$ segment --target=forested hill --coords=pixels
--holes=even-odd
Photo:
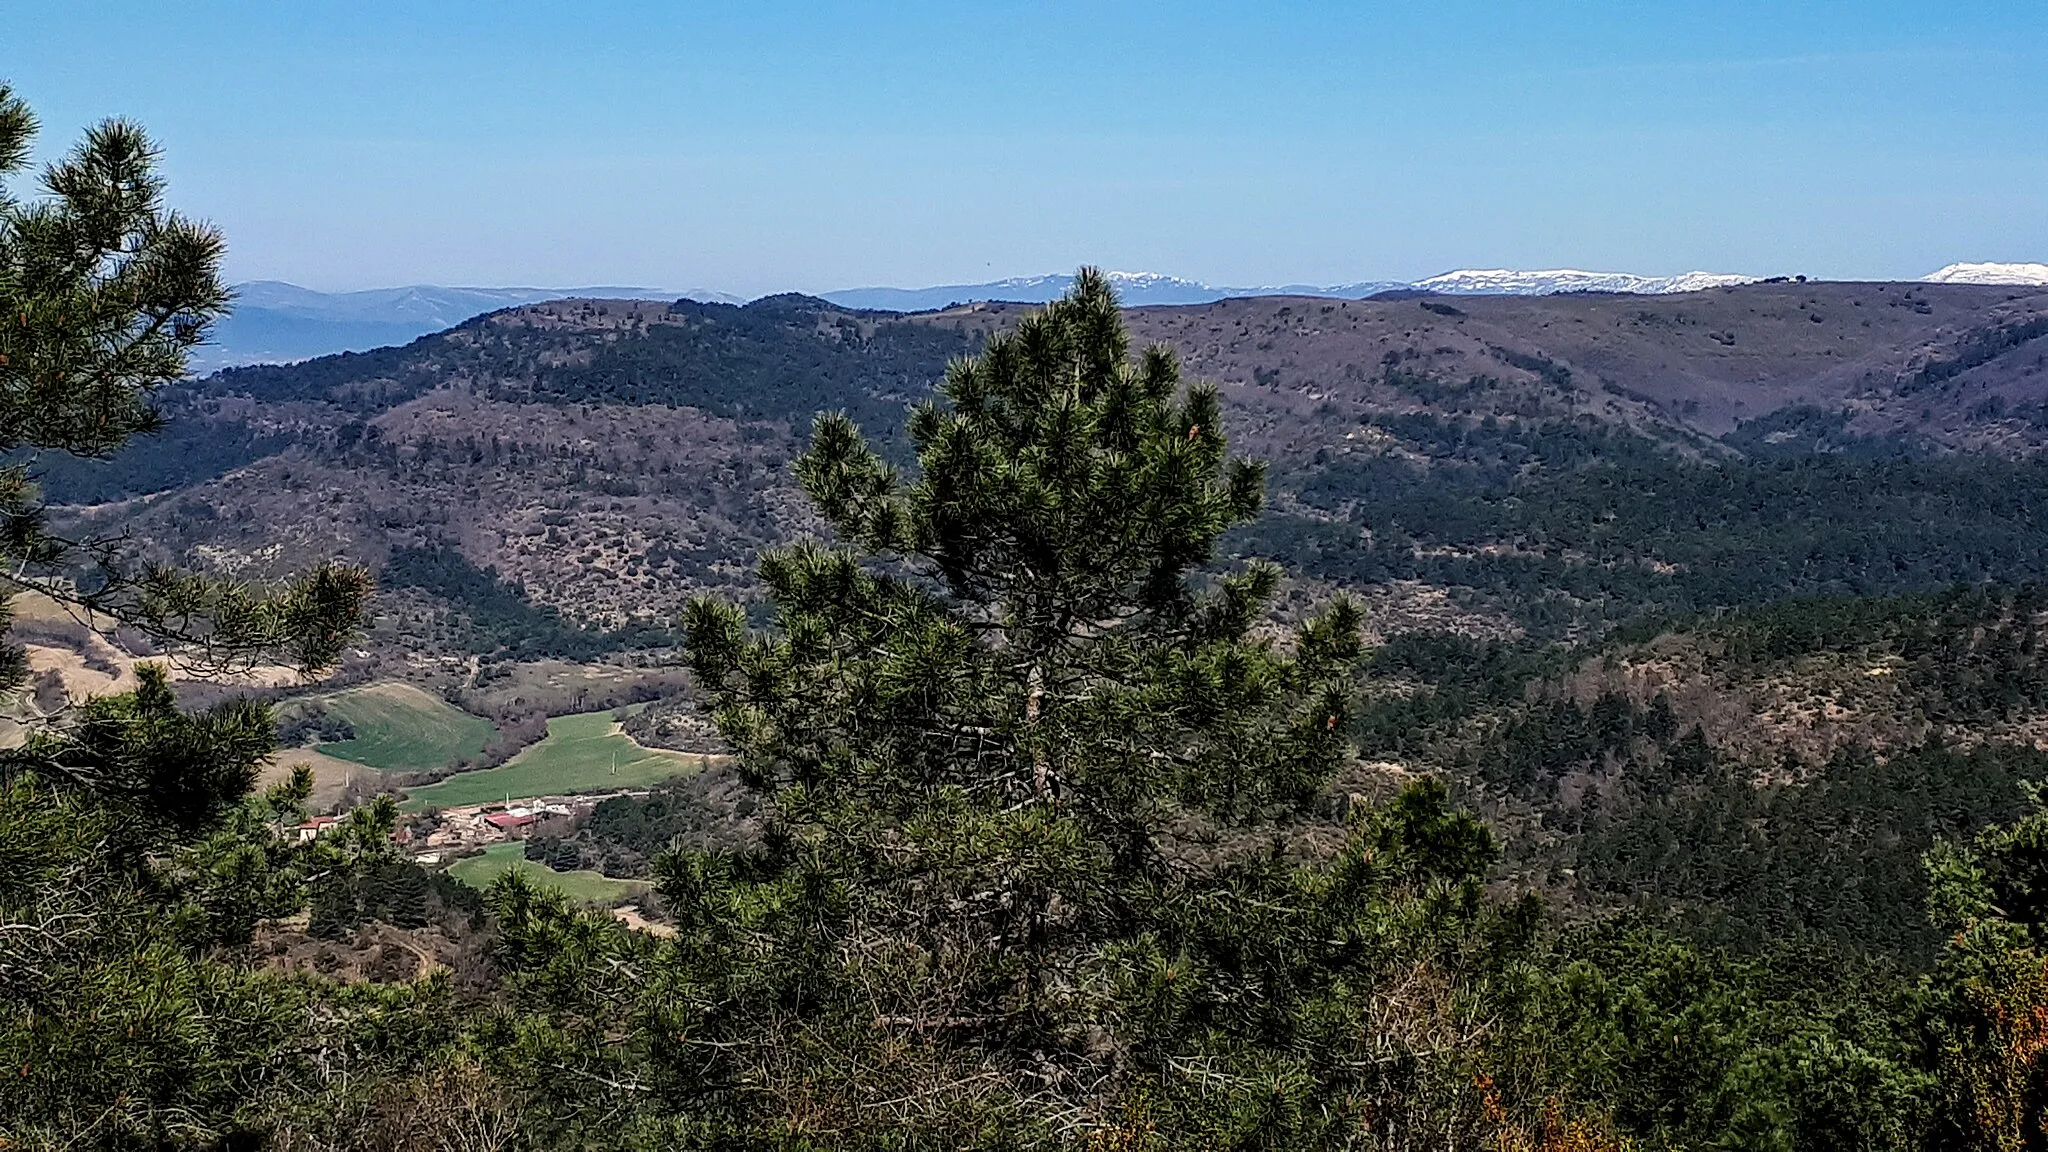
[[[1252,299],[1130,313],[1133,340],[1175,346],[1192,375],[1221,383],[1234,444],[1272,462],[1271,512],[1233,546],[1278,557],[1316,585],[1374,587],[1382,626],[1448,618],[1479,629],[1574,637],[1629,619],[1769,601],[1788,594],[1889,593],[1986,580],[2022,582],[2048,575],[2048,469],[2032,460],[2048,436],[2048,291],[1962,285],[1773,283],[1673,296],[1428,297],[1354,301]],[[478,654],[588,651],[629,641],[622,627],[666,620],[694,589],[744,590],[758,548],[807,529],[786,468],[816,411],[842,408],[889,443],[906,403],[925,395],[945,366],[1027,311],[998,303],[903,318],[790,295],[738,305],[567,300],[495,313],[402,347],[223,372],[164,396],[170,427],[107,464],[43,458],[45,485],[95,531],[126,530],[185,562],[255,574],[339,554],[388,568],[380,643]],[[467,606],[462,629],[444,626],[452,606]]]
[[[1571,901],[1642,906],[1679,915],[1714,936],[1749,947],[1805,942],[1834,951],[1924,962],[1941,942],[1927,915],[1924,855],[1938,839],[1961,840],[2028,811],[2026,787],[2048,781],[2048,590],[1987,587],[1894,597],[1790,599],[1755,609],[1614,632],[1601,641],[1571,648],[1416,631],[1390,639],[1369,660],[1357,733],[1363,755],[1463,780],[1500,827],[1516,829],[1511,873]]]

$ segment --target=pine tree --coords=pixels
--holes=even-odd
[[[393,810],[386,803],[311,847],[288,842],[279,827],[297,819],[311,789],[306,771],[260,795],[253,787],[275,737],[268,707],[242,699],[194,714],[179,710],[165,670],[142,664],[135,691],[84,702],[55,716],[31,717],[26,737],[0,753],[0,1061],[9,1071],[0,1098],[0,1142],[11,1146],[208,1146],[244,1131],[257,1104],[319,1086],[292,1047],[311,1012],[306,988],[220,960],[218,951],[247,943],[257,923],[302,908],[308,878],[387,853]],[[160,424],[149,394],[183,374],[186,354],[225,308],[218,234],[163,209],[154,148],[135,126],[109,121],[43,174],[44,199],[14,200],[4,182],[24,167],[36,121],[4,84],[0,88],[0,451],[105,455]],[[358,628],[371,583],[362,570],[327,564],[287,587],[266,591],[144,564],[108,548],[79,546],[49,531],[27,465],[0,466],[0,627],[12,596],[33,591],[66,605],[94,626],[136,625],[193,667],[218,668],[279,659],[315,671],[331,663]],[[18,689],[25,668],[20,650],[0,644],[0,694]]]
[[[344,874],[331,876],[312,888],[308,908],[309,913],[308,934],[318,939],[336,941],[347,939],[361,923],[363,918],[358,886],[352,877]]]
[[[2048,790],[2029,785],[2034,810],[2009,825],[1986,828],[1968,846],[1941,841],[1926,855],[1930,920],[1950,935],[1932,978],[1934,1016],[1932,1034],[1941,1080],[1935,1103],[1935,1131],[1942,1147],[1989,1151],[2036,1147],[2048,1129],[2048,980]]]
[[[1299,632],[1288,649],[1254,634],[1278,585],[1278,569],[1259,563],[1207,581],[1201,571],[1222,532],[1257,513],[1263,484],[1259,466],[1228,458],[1213,386],[1183,388],[1172,353],[1156,347],[1131,363],[1115,299],[1102,276],[1084,269],[1072,293],[950,370],[937,403],[918,406],[907,425],[921,471],[906,484],[843,416],[822,417],[796,474],[821,514],[851,547],[803,546],[767,555],[760,571],[778,613],[778,634],[747,637],[739,607],[698,601],[687,616],[692,666],[752,784],[773,794],[789,828],[809,825],[848,854],[831,864],[874,894],[857,916],[927,926],[932,908],[971,901],[941,932],[993,943],[968,979],[979,1001],[1000,989],[1011,1023],[1029,1017],[1059,948],[1114,932],[1116,920],[1175,874],[1169,830],[1252,822],[1306,806],[1344,750],[1345,666],[1358,652],[1358,610],[1341,600]],[[945,868],[933,869],[926,847],[942,849]],[[900,841],[902,865],[881,844]]]
[[[0,452],[51,451],[98,458],[161,426],[162,416],[149,404],[152,392],[183,375],[187,354],[230,305],[218,273],[224,244],[218,232],[165,209],[157,151],[137,125],[111,120],[92,128],[70,154],[41,173],[46,198],[28,203],[14,198],[6,182],[25,167],[37,125],[28,105],[0,83],[0,317]],[[16,591],[35,591],[64,602],[99,622],[135,624],[176,648],[188,663],[227,667],[274,659],[315,667],[330,664],[353,633],[370,586],[365,572],[341,565],[322,565],[294,584],[267,594],[225,581],[139,563],[105,546],[77,544],[49,532],[28,465],[0,465],[0,623],[5,625],[4,600]],[[18,685],[25,669],[18,649],[0,648],[0,690]]]
[[[1265,626],[1280,574],[1268,564],[1213,566],[1217,539],[1260,507],[1261,469],[1228,457],[1214,388],[1183,385],[1172,354],[1157,348],[1131,360],[1114,296],[1101,275],[1083,269],[1073,292],[950,369],[937,402],[914,409],[908,427],[919,471],[905,480],[840,415],[821,418],[796,474],[842,546],[798,545],[762,559],[776,627],[751,633],[741,607],[700,600],[686,615],[691,669],[773,819],[759,846],[741,853],[675,852],[656,866],[677,937],[659,950],[507,875],[494,892],[515,992],[533,1024],[519,1035],[527,1068],[578,1066],[592,1079],[649,1086],[660,1114],[694,1132],[830,1133],[833,1144],[977,1146],[1118,1136],[1119,1124],[1219,1146],[1342,1146],[1370,1108],[1421,1113],[1470,1092],[1468,1072],[1352,1027],[1385,982],[1433,972],[1402,1025],[1420,1039],[1456,1030],[1461,943],[1487,919],[1479,888],[1492,840],[1436,786],[1419,787],[1316,848],[1321,787],[1345,754],[1346,672],[1359,647],[1359,610],[1341,599],[1288,635]],[[640,1025],[623,1045],[594,1026],[596,1006],[626,1001]]]
[[[386,886],[386,904],[379,917],[394,926],[404,928],[420,928],[428,922],[428,881],[426,873],[417,865],[408,860],[395,860],[384,867],[389,876]]]

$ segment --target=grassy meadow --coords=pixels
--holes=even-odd
[[[278,750],[266,762],[259,777],[259,785],[266,787],[288,780],[295,768],[304,765],[313,774],[313,789],[308,808],[316,812],[323,811],[342,800],[351,787],[379,790],[383,786],[381,772],[367,765],[326,755],[312,748],[288,748]]]
[[[479,755],[497,730],[489,720],[469,714],[414,686],[396,683],[381,683],[337,692],[321,701],[330,713],[348,721],[358,735],[352,740],[316,745],[318,753],[392,772],[433,771],[466,757]]]
[[[500,875],[508,871],[520,871],[537,883],[557,888],[574,901],[615,905],[631,898],[646,887],[645,883],[614,879],[593,871],[558,872],[540,863],[524,859],[522,842],[511,841],[490,845],[481,856],[468,857],[452,864],[447,871],[456,879],[478,889],[486,889]]]
[[[705,761],[704,757],[644,747],[623,733],[610,710],[550,718],[547,736],[499,767],[462,773],[410,791],[402,807],[413,812],[430,806],[445,808],[499,800],[649,786],[671,777],[700,769]]]

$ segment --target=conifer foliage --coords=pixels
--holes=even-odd
[[[0,82],[0,453],[52,452],[102,457],[162,425],[150,393],[184,374],[187,354],[229,306],[229,292],[218,275],[224,244],[218,231],[164,208],[157,149],[137,125],[105,121],[41,175],[43,197],[22,201],[8,182],[25,168],[38,123],[26,103]],[[66,540],[48,531],[29,465],[0,465],[0,596],[29,588],[68,602],[84,614],[139,626],[180,648],[182,658],[211,667],[231,667],[269,658],[318,668],[332,663],[355,626],[370,588],[365,572],[342,565],[323,565],[286,588],[267,591],[137,561],[116,542]],[[19,652],[0,652],[0,689],[16,685],[23,671]]]
[[[0,325],[0,452],[27,445],[102,456],[161,424],[146,400],[148,390],[183,373],[186,353],[202,339],[211,321],[225,311],[229,297],[217,274],[224,245],[217,231],[164,210],[156,150],[136,125],[110,120],[89,130],[84,140],[42,176],[50,198],[32,204],[17,203],[0,185],[0,299],[7,304],[7,323]],[[37,124],[27,105],[0,83],[0,179],[24,167]]]
[[[299,818],[311,788],[306,770],[259,795],[254,787],[275,735],[268,707],[241,699],[198,713],[179,709],[166,668],[138,664],[135,690],[39,712],[12,695],[28,731],[0,751],[0,1083],[0,1147],[207,1147],[247,1140],[296,1099],[325,1090],[318,1064],[301,1044],[319,990],[223,958],[221,950],[247,944],[258,921],[288,915],[303,905],[310,877],[371,867],[391,854],[392,802],[362,810],[318,845],[294,844],[280,830]],[[102,455],[158,425],[148,394],[183,374],[185,355],[225,307],[218,234],[163,210],[153,147],[134,126],[109,121],[42,175],[47,198],[25,204],[0,192],[0,449]],[[356,630],[371,585],[361,570],[329,564],[289,587],[269,592],[132,562],[113,548],[68,541],[49,533],[27,466],[0,467],[0,628],[14,596],[30,590],[68,607],[90,626],[136,625],[162,645],[210,667],[279,659],[313,671],[330,664]],[[36,122],[25,105],[0,84],[0,181],[22,169]],[[0,693],[13,694],[26,671],[22,651],[0,646]],[[435,990],[406,988],[384,1000],[423,1004]],[[354,1018],[342,994],[319,1009],[330,1018]]]
[[[793,836],[789,863],[824,870],[846,894],[843,913],[821,923],[833,948],[878,935],[931,958],[933,974],[893,989],[885,1016],[962,1035],[1038,1035],[1053,1025],[1049,1002],[1072,988],[1078,949],[1122,933],[1178,876],[1166,839],[1175,826],[1247,821],[1306,804],[1342,751],[1343,671],[1357,650],[1358,612],[1343,602],[1303,630],[1289,651],[1250,632],[1268,604],[1278,573],[1258,564],[1198,591],[1193,580],[1220,533],[1257,512],[1263,479],[1257,466],[1228,459],[1212,387],[1183,388],[1171,353],[1158,348],[1131,362],[1114,297],[1101,276],[1085,270],[1072,293],[948,371],[939,402],[918,407],[908,422],[920,473],[906,483],[842,416],[823,416],[796,474],[844,547],[803,546],[766,557],[761,574],[778,611],[777,632],[747,637],[738,607],[698,602],[687,618],[693,667],[753,783],[772,794]]]
[[[580,1068],[584,1083],[549,1087],[587,1098],[591,1082],[633,1085],[672,1134],[852,1146],[999,1146],[1021,1141],[1137,1140],[1145,1130],[1232,1146],[1342,1146],[1369,1120],[1394,1129],[1425,1113],[1453,1123],[1469,1088],[1430,1052],[1461,1033],[1461,941],[1499,926],[1477,889],[1492,840],[1431,786],[1356,821],[1348,844],[1302,845],[1309,814],[1344,752],[1345,676],[1361,642],[1359,610],[1341,600],[1288,636],[1263,627],[1279,574],[1263,564],[1212,572],[1214,542],[1260,506],[1261,470],[1228,457],[1212,387],[1183,385],[1170,352],[1129,355],[1115,299],[1101,275],[1084,269],[1072,293],[950,369],[937,401],[911,415],[916,477],[900,476],[842,416],[821,417],[797,476],[840,540],[766,555],[760,570],[776,613],[772,630],[751,632],[739,606],[699,601],[686,616],[690,666],[774,821],[753,850],[674,853],[657,863],[676,936],[659,949],[585,919],[509,876],[494,895],[526,1017],[526,1066]],[[638,1027],[627,1044],[601,1041],[597,1004],[628,1002]],[[1400,1017],[1398,1037],[1362,1024]]]
[[[1935,1134],[1947,1147],[2000,1150],[2038,1147],[2048,1132],[2048,802],[2039,785],[2028,785],[2034,810],[2009,825],[1987,828],[1971,844],[1939,843],[1927,855],[1930,918],[1950,937],[1936,967],[1933,1039],[1939,1058],[1941,1091],[1935,1102]]]
[[[1167,878],[1159,836],[1185,817],[1241,822],[1308,803],[1342,752],[1346,665],[1358,654],[1359,611],[1341,600],[1286,645],[1252,633],[1268,608],[1280,573],[1264,563],[1195,587],[1219,535],[1259,510],[1262,469],[1227,456],[1213,387],[1182,388],[1173,354],[1159,347],[1130,363],[1114,296],[1101,276],[1085,270],[1072,294],[950,369],[938,402],[917,407],[908,423],[920,474],[907,484],[842,416],[824,416],[796,470],[805,490],[847,547],[802,546],[766,557],[761,574],[778,611],[778,634],[747,637],[738,607],[699,601],[688,613],[691,660],[755,784],[778,792],[786,810],[896,823],[942,797],[987,837],[1073,838],[1095,879]]]

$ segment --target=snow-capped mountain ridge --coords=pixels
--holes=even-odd
[[[2048,286],[2048,264],[2036,263],[1961,262],[1948,265],[1924,277],[1923,282],[1966,284],[2032,286]]]
[[[1758,281],[1758,276],[1694,271],[1672,276],[1656,277],[1616,272],[1597,272],[1574,269],[1528,270],[1489,269],[1464,269],[1441,274],[1416,282],[1415,288],[1448,294],[1544,295],[1581,291],[1610,292],[1630,294],[1667,294],[1741,285]]]

